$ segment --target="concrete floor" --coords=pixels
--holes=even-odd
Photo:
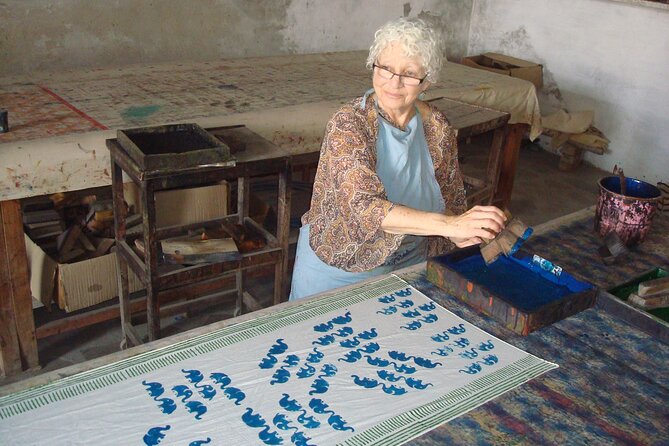
[[[521,151],[513,194],[509,208],[512,213],[531,226],[574,212],[596,203],[598,192],[597,180],[607,173],[585,164],[570,172],[558,171],[558,157],[532,144],[526,144]],[[43,339],[38,342],[39,354],[42,367],[37,373],[53,370],[98,357],[118,351],[121,339],[120,321],[114,320]],[[220,309],[211,309],[197,314],[181,315],[162,321],[164,335],[180,332],[231,316],[230,305],[220,305]],[[482,172],[487,162],[487,140],[482,138],[460,148],[461,168],[468,175],[476,176]],[[267,301],[271,290],[271,278],[254,279],[252,292],[258,297]],[[307,207],[304,191],[294,195],[294,209],[297,214]],[[35,314],[37,325],[58,315],[49,314],[41,307]]]

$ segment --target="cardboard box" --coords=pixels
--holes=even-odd
[[[26,248],[30,271],[30,283],[32,295],[47,307],[54,299],[62,310],[70,312],[95,305],[118,296],[116,252],[94,258],[67,264],[60,264],[47,255],[42,249],[27,236],[25,236]],[[144,288],[143,284],[135,274],[129,268],[129,285],[130,293]]]
[[[58,263],[48,255],[26,235],[25,239],[31,275],[31,289],[33,296],[47,306],[54,300],[62,310],[70,312],[89,307],[114,298],[118,295],[116,254],[112,253],[101,256],[72,263]],[[227,215],[228,191],[228,183],[221,183],[212,186],[156,192],[156,206],[157,226],[161,227],[210,220]],[[138,205],[139,190],[131,183],[124,184],[126,201],[130,204]],[[129,268],[129,290],[133,292],[145,288],[139,278]]]
[[[500,74],[523,79],[532,82],[537,89],[541,89],[543,85],[543,80],[542,65],[521,59],[496,53],[485,53],[481,55],[463,57],[461,63],[474,68],[482,69]]]
[[[222,182],[215,185],[185,189],[179,189],[155,192],[156,214],[156,226],[161,227],[187,224],[210,220],[222,217],[228,214],[229,186],[227,182]],[[124,193],[126,202],[135,208],[136,213],[142,213],[139,188],[133,182],[124,184]]]

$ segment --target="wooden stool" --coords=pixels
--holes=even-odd
[[[274,265],[274,305],[283,301],[286,292],[284,280],[287,254],[290,211],[290,159],[277,146],[242,126],[212,128],[208,132],[231,147],[236,161],[222,163],[228,165],[170,166],[155,170],[143,170],[139,164],[115,138],[106,141],[111,154],[116,246],[119,271],[119,294],[124,342],[136,345],[142,341],[131,321],[131,308],[128,285],[128,265],[146,286],[146,310],[149,341],[160,338],[160,315],[177,313],[197,303],[208,305],[221,297],[221,293],[211,296],[212,293],[234,282],[235,288],[222,294],[236,293],[236,313],[240,313],[243,302],[253,310],[260,307],[256,300],[244,290],[242,278],[244,269]],[[221,227],[232,225],[260,235],[266,244],[263,248],[244,253],[238,259],[186,266],[162,263],[160,244],[161,240],[177,237],[197,228]],[[156,207],[154,194],[158,191],[207,185],[225,180],[237,183],[237,213],[221,218],[199,223],[156,228]],[[249,217],[250,177],[278,175],[277,233],[272,235]],[[138,187],[141,193],[142,221],[142,234],[126,234],[126,209],[122,176],[124,172]],[[193,299],[165,307],[161,310],[161,304],[185,297]],[[143,259],[133,247],[138,238],[143,244]]]

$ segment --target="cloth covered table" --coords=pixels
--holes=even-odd
[[[141,65],[110,69],[64,72],[0,78],[0,103],[10,110],[11,131],[0,135],[0,164],[7,168],[0,173],[0,200],[4,200],[106,185],[110,184],[109,160],[104,141],[115,136],[115,129],[158,125],[170,122],[196,122],[204,128],[243,123],[276,144],[298,152],[318,152],[327,119],[341,104],[363,94],[371,85],[371,72],[365,68],[366,51],[281,56],[145,66]],[[448,62],[443,67],[440,81],[428,90],[427,98],[444,97],[511,113],[510,123],[529,124],[532,139],[541,133],[539,106],[534,86],[529,82]]]

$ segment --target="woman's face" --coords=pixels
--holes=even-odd
[[[427,88],[429,82],[425,81],[415,86],[405,85],[400,80],[399,76],[394,76],[390,79],[386,79],[379,75],[379,69],[375,68],[373,72],[373,86],[379,103],[383,110],[390,113],[403,113],[412,107],[419,94]],[[380,67],[385,68],[393,73],[415,77],[422,78],[426,75],[425,71],[418,57],[408,57],[404,55],[404,50],[401,44],[392,43],[382,51],[377,59],[376,64]]]

